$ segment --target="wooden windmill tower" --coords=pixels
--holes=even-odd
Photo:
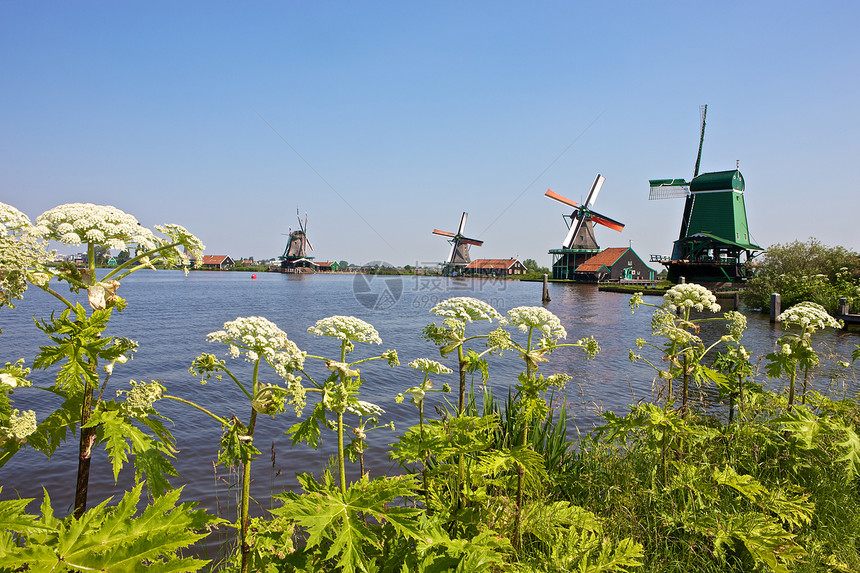
[[[594,234],[594,223],[619,231],[624,228],[624,224],[591,210],[606,178],[598,174],[594,181],[584,206],[549,190],[544,195],[574,209],[570,215],[562,215],[568,227],[568,232],[564,239],[561,249],[552,249],[548,252],[553,255],[553,279],[569,280],[574,278],[575,269],[591,257],[600,252],[600,248],[597,243]]]
[[[650,200],[674,198],[686,198],[679,238],[674,244],[672,257],[658,261],[667,267],[669,281],[679,282],[682,276],[689,282],[736,283],[745,281],[747,277],[747,264],[762,248],[751,242],[744,201],[744,180],[739,169],[699,174],[706,121],[707,105],[700,107],[701,128],[698,153],[692,180],[676,179],[650,180]]]
[[[452,276],[461,275],[464,269],[471,261],[469,253],[469,245],[481,246],[483,241],[478,240],[465,237],[463,234],[468,215],[469,214],[463,211],[457,233],[452,233],[436,229],[432,230],[432,234],[448,237],[448,241],[452,246],[449,256],[442,265],[443,274],[447,276]]]
[[[314,250],[307,236],[307,214],[303,223],[297,209],[297,216],[299,225],[299,229],[289,233],[287,244],[284,253],[279,257],[281,261],[281,269],[285,272],[314,272],[313,263],[310,261],[314,258],[307,255],[307,249]]]

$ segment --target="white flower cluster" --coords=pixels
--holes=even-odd
[[[28,217],[23,213],[13,206],[0,202],[0,235],[4,235],[8,234],[27,230],[31,227],[31,223]]]
[[[240,317],[235,320],[224,323],[223,330],[213,332],[207,335],[207,339],[211,342],[222,342],[230,347],[230,353],[233,358],[239,357],[245,351],[246,360],[254,362],[261,357],[267,361],[282,377],[286,377],[288,372],[303,367],[306,353],[299,350],[296,344],[288,339],[287,334],[266,318],[253,316],[254,317]]]
[[[793,306],[776,317],[776,321],[786,323],[786,329],[790,325],[795,325],[809,331],[813,331],[817,329],[822,329],[826,327],[841,328],[842,324],[836,319],[829,315],[825,309],[817,303],[806,301]]]
[[[164,225],[156,225],[155,229],[167,236],[170,243],[180,243],[185,247],[181,250],[177,249],[176,252],[180,259],[181,264],[184,266],[188,265],[190,259],[200,262],[205,247],[201,240],[181,226],[174,224],[168,224]]]
[[[690,346],[702,343],[701,339],[697,336],[680,327],[671,324],[654,331],[654,335],[663,336],[672,342],[684,346]]]
[[[517,326],[521,332],[526,332],[532,328],[539,330],[548,338],[552,337],[556,339],[566,338],[567,334],[558,317],[543,307],[527,306],[516,307],[508,311],[508,322],[513,325]]]
[[[9,428],[3,432],[10,438],[24,444],[27,437],[35,433],[37,426],[35,412],[31,410],[20,412],[17,409],[13,410],[9,419]]]
[[[6,373],[0,373],[0,385],[4,386],[8,388],[15,388],[19,385],[16,377],[10,374]]]
[[[368,323],[360,319],[350,316],[332,316],[317,321],[314,326],[308,328],[308,332],[313,335],[334,337],[344,341],[371,343],[381,344],[381,339],[378,333],[374,327]]]
[[[146,412],[151,409],[153,403],[162,397],[164,388],[159,382],[155,381],[148,383],[130,380],[131,390],[126,391],[120,390],[117,391],[117,396],[126,395],[126,404],[131,411],[136,417],[146,417]]]
[[[563,389],[568,381],[572,379],[572,376],[563,373],[559,373],[548,376],[545,381],[547,385],[555,387],[559,389]]]
[[[150,250],[160,245],[154,234],[148,229],[140,225],[136,218],[112,206],[83,203],[70,203],[55,207],[38,216],[31,233],[45,239],[58,240],[66,244],[76,245],[86,243],[100,244],[110,249],[124,249],[129,245],[135,245],[142,250]]]
[[[25,378],[30,374],[31,370],[24,367],[24,359],[20,359],[15,364],[7,362],[2,370],[0,370],[0,391],[3,391],[16,388],[23,386],[29,386],[32,384]]]
[[[382,415],[386,412],[382,408],[375,404],[365,401],[357,400],[356,402],[348,404],[346,408],[346,411],[355,415],[365,417],[377,417]]]
[[[727,322],[726,327],[729,331],[731,336],[735,341],[739,341],[747,327],[747,321],[746,316],[736,311],[729,311],[723,315]]]
[[[452,369],[451,369],[436,361],[425,358],[419,358],[407,364],[413,368],[428,373],[433,373],[437,374],[442,373],[453,373]]]
[[[706,288],[700,285],[692,283],[676,285],[667,291],[664,297],[663,308],[671,312],[675,311],[679,308],[693,309],[700,312],[707,310],[715,313],[720,311],[720,305],[716,303],[716,298],[712,292]]]
[[[436,315],[448,318],[452,318],[464,322],[470,322],[478,320],[494,320],[503,321],[503,316],[489,304],[472,297],[453,297],[439,303],[430,309],[430,312]]]

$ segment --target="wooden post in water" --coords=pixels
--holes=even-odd
[[[779,293],[772,293],[770,300],[770,323],[776,323],[776,318],[781,312],[781,298]]]
[[[739,292],[735,292],[734,297],[734,308],[733,310],[737,311],[739,308]]]
[[[548,275],[544,273],[543,278],[543,285],[542,302],[545,304],[551,301],[548,290]]]

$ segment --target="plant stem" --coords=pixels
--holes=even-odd
[[[804,371],[804,376],[801,402],[805,405],[806,403],[806,399],[807,387],[809,376],[809,369],[807,366]]]
[[[241,563],[241,573],[247,573],[249,569],[249,562],[250,546],[248,542],[247,537],[249,522],[250,477],[251,473],[251,462],[250,458],[243,461],[242,494],[240,513]],[[252,415],[252,419],[255,418],[256,410]]]
[[[795,395],[796,371],[796,364],[792,369],[790,377],[790,386],[789,391],[788,404],[787,408],[790,412],[793,406]]]
[[[251,458],[249,452],[247,458],[243,460],[242,495],[240,511],[240,530],[241,552],[241,563],[240,567],[241,573],[247,573],[249,568],[250,545],[248,541],[250,487],[251,467]],[[249,440],[247,445],[250,448],[252,444],[254,431],[257,417],[257,411],[252,407],[247,433]],[[253,394],[256,395],[258,388],[258,376],[260,361],[259,357],[255,362],[252,377],[252,384]]]
[[[430,509],[430,492],[428,480],[427,465],[428,451],[423,448],[424,442],[424,399],[420,400],[418,405],[419,413],[419,434],[422,446],[422,478],[425,495],[425,508],[429,513]],[[425,383],[428,376],[425,374]]]
[[[165,394],[160,397],[163,399],[169,399],[177,401],[193,407],[208,415],[216,420],[224,426],[227,426],[230,422],[225,419],[220,417],[205,408],[198,405],[190,401],[174,396]]]
[[[521,528],[524,487],[524,467],[518,464],[517,472],[516,512],[514,526],[514,533],[513,546],[515,551],[519,551],[521,540]],[[522,421],[523,425],[522,436],[522,446],[527,448],[528,430],[528,422]],[[525,355],[528,356],[531,352],[533,331],[533,327],[530,327],[528,332],[527,345]],[[530,363],[526,358],[526,374],[530,384],[532,383],[533,375]],[[530,399],[527,395],[525,399]]]
[[[346,486],[345,463],[344,449],[343,426],[343,413],[338,411],[337,416],[338,450],[338,455],[340,487],[343,494],[346,495]]]
[[[83,403],[81,409],[79,455],[74,507],[74,516],[79,519],[85,514],[88,492],[88,485],[91,461],[91,452],[96,436],[96,428],[83,428],[89,422],[92,413],[94,389],[87,380],[85,387]]]

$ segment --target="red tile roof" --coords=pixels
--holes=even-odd
[[[629,248],[620,248],[608,248],[588,259],[574,270],[577,272],[598,272],[603,266],[610,268],[619,260]]]
[[[227,255],[203,255],[202,265],[221,265],[228,257]]]
[[[466,267],[468,269],[487,269],[491,268],[504,269],[508,269],[520,261],[516,259],[511,258],[509,259],[477,259],[470,262]]]

